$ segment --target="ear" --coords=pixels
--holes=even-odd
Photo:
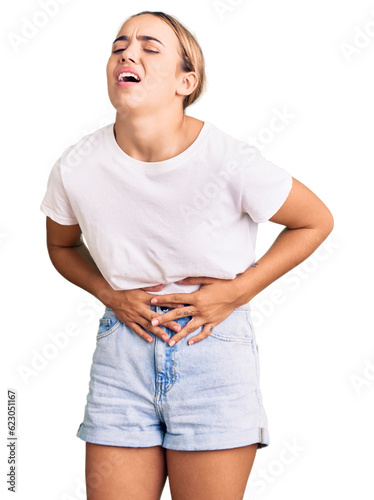
[[[189,73],[183,73],[181,77],[181,80],[176,90],[176,94],[179,95],[186,96],[192,94],[195,89],[196,88],[198,83],[198,79],[196,74],[195,72],[191,72]]]

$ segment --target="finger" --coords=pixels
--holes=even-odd
[[[140,327],[140,325],[135,323],[129,323],[128,325],[134,332],[146,341],[150,343],[154,342],[153,341],[153,339],[151,335]]]
[[[183,338],[200,327],[201,326],[203,326],[197,321],[194,322],[194,319],[192,319],[183,327],[179,333],[175,335],[169,340],[168,345],[171,346],[175,345],[177,343]]]
[[[192,292],[190,293],[174,293],[161,295],[157,295],[157,296],[152,298],[151,300],[151,304],[163,305],[166,303],[183,303],[181,304],[193,302],[193,300],[191,301],[191,297],[193,299],[193,295],[197,292]]]
[[[164,307],[173,308],[177,308],[184,307],[184,304],[167,303],[163,304],[159,304],[162,305]],[[158,304],[150,304],[153,305],[160,305]]]
[[[174,330],[175,332],[179,332],[181,328],[180,324],[175,321],[171,320],[167,320],[169,321],[163,321],[162,324],[171,330]],[[153,326],[151,322],[156,318],[162,317],[163,316],[158,316],[157,312],[156,315],[152,315],[152,316],[149,320],[149,329],[154,328],[159,328],[159,324],[157,323],[154,325]]]
[[[173,331],[179,332],[181,328],[181,326],[176,322],[172,320],[174,319],[167,319],[163,321],[162,320],[162,324],[170,329],[175,330]],[[153,324],[151,322],[157,318],[161,318],[165,315],[158,315],[158,313],[153,312],[153,313],[149,318],[148,329],[155,328],[159,326],[158,320]]]
[[[152,326],[149,320],[146,318],[141,317],[138,321],[137,323],[133,323],[134,325],[141,326],[143,327],[142,332],[143,332],[148,329],[148,332],[145,332],[149,338],[149,332],[150,332],[154,334],[164,341],[166,341],[169,339],[169,335],[161,328],[157,326]],[[176,325],[179,327],[178,330],[180,329],[179,325]]]
[[[210,335],[214,328],[215,327],[211,324],[206,324],[203,329],[199,334],[194,337],[191,337],[188,341],[188,345],[192,345],[197,343],[206,338]]]
[[[181,308],[177,308],[160,315],[156,315],[152,317],[151,324],[154,326],[161,325],[173,320],[187,316],[191,316],[199,312],[196,308],[189,306]]]
[[[163,323],[163,327],[164,326],[175,331],[175,332],[179,332],[181,330],[181,326],[176,322],[174,321],[171,321]],[[154,326],[150,324],[150,328],[160,328],[160,326],[156,325]],[[164,334],[166,333],[163,330]]]
[[[157,324],[153,326],[151,322],[155,317],[159,317],[158,314],[152,311],[150,316],[149,314],[150,310],[144,311],[144,316],[137,317],[137,324],[141,325],[143,328],[148,330],[155,334],[164,340],[168,340],[168,336],[164,330]],[[172,320],[168,320],[170,321],[163,323],[163,325],[176,332],[180,331],[181,327],[178,323]]]

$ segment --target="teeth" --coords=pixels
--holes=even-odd
[[[140,81],[140,78],[136,75],[130,72],[123,72],[125,73],[121,73],[118,77],[118,81],[123,81],[125,77],[129,77],[130,76],[134,77],[137,81]]]

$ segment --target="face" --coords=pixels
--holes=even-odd
[[[121,113],[126,113],[133,109],[142,110],[148,114],[161,108],[176,104],[176,98],[181,106],[185,95],[190,94],[194,89],[190,86],[196,82],[196,73],[185,73],[180,71],[181,57],[179,50],[179,41],[171,27],[162,20],[150,14],[144,14],[128,20],[121,28],[112,47],[110,56],[107,65],[107,77],[109,98],[117,111]],[[132,71],[138,75],[140,81],[135,83],[134,78],[122,75]],[[117,79],[120,73],[122,82]]]

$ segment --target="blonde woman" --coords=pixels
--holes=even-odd
[[[259,384],[258,350],[249,303],[259,292],[308,257],[324,240],[333,229],[333,218],[328,208],[317,196],[285,170],[266,160],[257,148],[233,138],[210,123],[186,115],[184,110],[203,94],[205,79],[203,54],[195,38],[178,20],[164,13],[144,11],[127,19],[114,39],[107,67],[108,93],[116,112],[115,122],[92,133],[67,149],[52,168],[41,209],[47,216],[47,246],[53,265],[66,279],[97,297],[106,307],[98,326],[85,413],[76,435],[86,442],[86,480],[88,500],[159,499],[168,475],[173,500],[242,499],[257,450],[269,445],[269,432]],[[269,250],[256,263],[254,249],[258,223],[268,221],[285,226]]]

